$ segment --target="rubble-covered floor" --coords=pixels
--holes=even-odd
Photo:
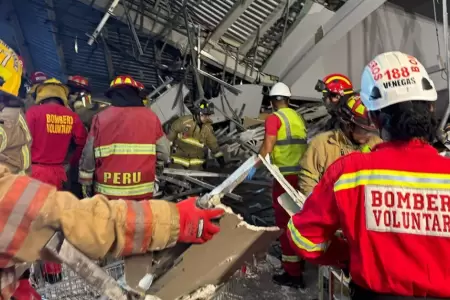
[[[281,265],[281,261],[269,254],[264,259],[255,264],[257,265],[247,267],[245,273],[241,272],[233,277],[212,300],[231,300],[235,299],[256,300],[278,300],[276,299],[291,300],[297,299],[306,300],[318,299],[318,275],[317,266],[307,265],[305,276],[306,289],[302,290],[276,285],[271,278],[273,274],[280,271]]]

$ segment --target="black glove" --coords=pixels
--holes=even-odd
[[[225,160],[223,156],[219,156],[221,157],[217,157],[216,159],[219,164],[221,168],[225,167]]]
[[[82,191],[83,197],[88,198],[92,197],[94,195],[93,186],[91,185],[82,185]]]

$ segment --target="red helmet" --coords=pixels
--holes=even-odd
[[[32,72],[30,79],[33,85],[41,83],[49,79],[47,75],[45,73],[38,71],[33,73]]]
[[[137,88],[140,90],[144,90],[145,88],[145,87],[141,82],[137,81],[136,80]]]
[[[323,93],[330,93],[344,95],[353,94],[353,87],[352,83],[348,77],[344,75],[335,73],[336,74],[331,74],[326,76],[316,84],[316,90]]]
[[[110,87],[106,92],[105,94],[108,98],[110,96],[110,92],[115,89],[127,86],[129,86],[135,89],[136,89],[140,96],[145,97],[145,86],[141,83],[135,80],[134,79],[134,78],[129,75],[122,75],[118,76],[111,82]]]
[[[68,77],[67,85],[70,87],[83,89],[89,92],[91,91],[91,88],[90,88],[88,79],[82,76],[78,75],[74,75]]]
[[[339,116],[341,121],[345,123],[351,122],[364,129],[370,131],[376,131],[377,129],[376,127],[370,119],[368,115],[368,111],[362,102],[361,98],[359,93],[354,93],[343,103],[339,107],[340,112]]]

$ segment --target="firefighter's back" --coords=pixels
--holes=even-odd
[[[159,119],[152,111],[145,107],[116,107],[112,106],[97,114],[93,122],[96,132],[94,145],[96,161],[96,189],[98,193],[104,194],[111,198],[121,197],[120,191],[125,191],[124,186],[129,189],[124,196],[129,195],[136,199],[145,198],[152,194],[155,174],[156,160],[156,142],[163,134]]]
[[[342,164],[344,171],[334,186],[337,203],[344,233],[349,242],[351,254],[350,262],[352,279],[357,285],[378,293],[409,296],[450,297],[449,272],[450,258],[448,254],[450,247],[450,160],[439,155],[436,150],[424,142],[414,140],[408,143],[398,144],[388,143],[380,144],[373,153],[353,153],[341,159],[336,163]],[[364,199],[358,204],[357,199]]]
[[[29,119],[31,114],[33,120],[32,124],[29,124],[33,137],[31,152],[33,163],[50,164],[63,164],[68,148],[72,138],[74,124],[78,116],[68,108],[62,105],[55,103],[48,103],[40,105],[32,106],[27,112],[27,119]]]

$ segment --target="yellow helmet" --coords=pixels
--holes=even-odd
[[[0,92],[11,96],[18,97],[19,91],[21,84],[23,68],[23,64],[17,55],[7,44],[0,40]]]
[[[61,82],[54,78],[52,78],[45,81],[41,84],[37,86],[36,91],[36,104],[40,103],[44,100],[50,98],[57,98],[61,100],[65,106],[68,106],[68,100],[69,88]]]

